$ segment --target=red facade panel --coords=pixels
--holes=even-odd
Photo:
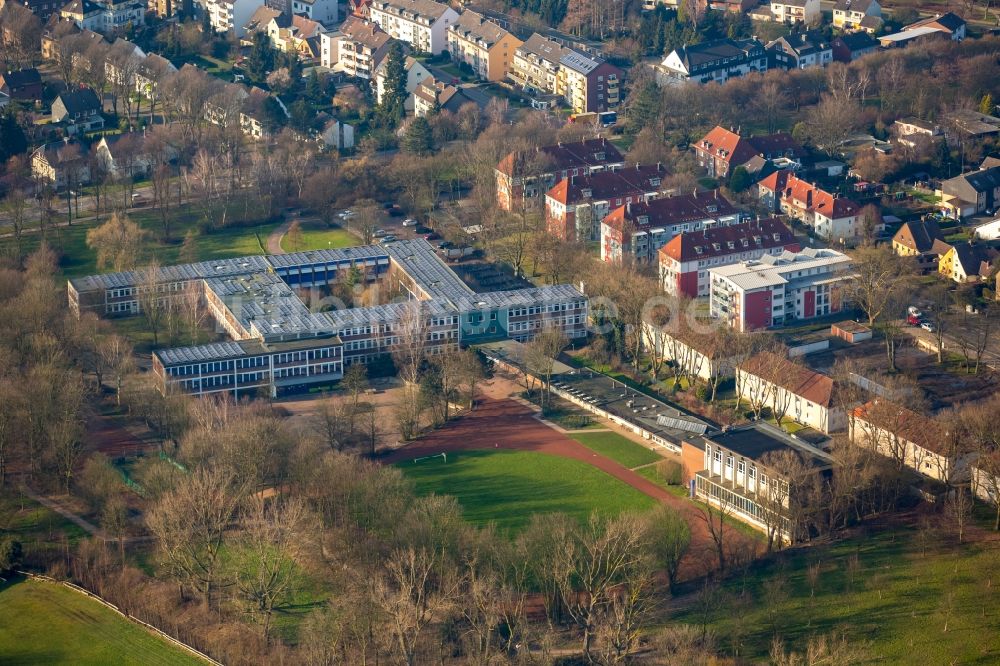
[[[747,331],[771,327],[772,321],[772,307],[771,294],[770,290],[763,290],[745,294],[744,311],[744,330]]]

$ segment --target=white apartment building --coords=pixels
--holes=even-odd
[[[447,50],[447,28],[458,20],[459,14],[448,5],[430,0],[373,0],[369,8],[369,16],[371,21],[377,24],[392,37],[408,43],[416,51],[437,54]]]
[[[339,8],[337,0],[291,0],[291,7],[292,14],[299,15],[303,15],[312,20],[320,23],[327,27],[334,25],[337,21],[339,16]]]
[[[710,269],[711,284],[710,297],[711,315],[727,321],[733,328],[743,332],[783,325],[790,322],[824,316],[842,311],[844,304],[843,285],[852,278],[848,271],[851,265],[850,257],[834,250],[807,248],[800,253],[785,252],[778,256],[765,255],[759,260],[742,262]]]
[[[205,0],[203,6],[209,17],[209,21],[214,31],[218,33],[231,33],[238,37],[246,35],[246,25],[260,5],[259,0]]]
[[[351,15],[341,26],[339,31],[320,34],[320,57],[322,66],[333,69],[338,69],[350,76],[363,79],[372,79],[376,70],[389,50],[391,37],[377,25]]]
[[[763,352],[741,363],[736,374],[737,394],[754,402],[768,405],[775,415],[779,414],[825,434],[846,430],[847,424],[846,412],[835,400],[835,383],[829,376],[816,372],[771,352]]]

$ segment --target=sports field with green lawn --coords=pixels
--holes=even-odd
[[[663,460],[664,458],[653,451],[614,432],[609,431],[605,432],[583,433],[570,433],[568,436],[595,452],[613,460],[625,467],[631,469]]]
[[[16,579],[0,588],[0,663],[9,665],[20,664],[44,664],[105,665],[109,664],[164,665],[204,664],[205,662],[159,638],[82,594],[55,583]]]
[[[287,232],[282,239],[281,244],[282,249],[289,252],[339,248],[355,246],[361,243],[360,239],[341,227],[332,227],[321,220],[310,220],[302,223],[301,244],[295,248],[293,240]]]
[[[476,450],[447,453],[447,463],[438,457],[418,462],[409,461],[397,465],[423,495],[431,493],[455,496],[462,506],[465,519],[473,524],[484,525],[492,521],[501,529],[516,531],[526,526],[533,514],[562,512],[584,521],[593,511],[609,514],[650,510],[656,503],[653,499],[584,462],[535,452],[515,451]]]

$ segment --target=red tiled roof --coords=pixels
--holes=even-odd
[[[740,369],[772,384],[779,386],[812,403],[828,408],[832,406],[834,393],[834,382],[832,378],[792,362],[786,358],[771,352],[762,352],[740,364]]]
[[[630,196],[635,196],[661,189],[661,180],[668,174],[662,164],[635,166],[563,179],[550,189],[546,195],[565,205],[573,204],[587,199],[599,201]],[[585,190],[590,191],[585,197]]]
[[[743,165],[758,154],[768,156],[777,154],[798,156],[804,153],[802,146],[789,134],[781,133],[744,138],[739,134],[717,125],[695,145],[696,149],[735,166]]]
[[[762,187],[774,192],[779,192],[785,189],[788,177],[791,173],[786,170],[779,170],[767,176],[758,183],[758,187]]]
[[[558,144],[536,148],[537,152],[545,154],[550,172],[559,171],[572,168],[606,166],[623,163],[624,159],[617,147],[603,138]],[[509,176],[513,176],[515,160],[517,156],[512,152],[502,159],[496,169]]]
[[[613,228],[620,229],[627,220],[638,229],[652,227],[667,226],[690,221],[713,219],[739,212],[726,199],[714,191],[675,196],[637,204],[622,206],[614,210],[605,217],[603,222]]]
[[[681,262],[740,253],[753,250],[785,247],[791,251],[799,251],[799,246],[791,230],[778,218],[770,218],[727,226],[717,226],[701,231],[680,233],[658,251],[665,256]]]
[[[782,195],[782,199],[792,201],[794,205],[809,211],[819,213],[831,219],[839,219],[857,215],[860,209],[859,205],[848,199],[831,194],[806,181],[799,178],[793,174],[789,174]]]
[[[905,440],[935,453],[941,453],[947,434],[944,428],[934,420],[887,400],[879,398],[854,408],[853,417],[862,420]]]

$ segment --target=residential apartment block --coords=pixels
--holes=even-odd
[[[529,93],[546,93],[558,95],[576,112],[601,112],[616,109],[621,101],[621,88],[625,72],[601,59],[563,46],[557,42],[535,33],[515,50],[509,77],[515,84]]]
[[[303,16],[307,19],[320,23],[325,27],[329,27],[335,25],[339,17],[339,5],[338,0],[290,0],[290,8],[292,16]]]
[[[708,227],[733,224],[743,221],[741,215],[718,191],[675,196],[620,206],[606,216],[601,225],[601,260],[608,262],[620,262],[629,257],[641,263],[656,264],[659,249],[676,236],[684,232],[701,231]]]
[[[791,543],[804,538],[800,526],[792,523],[789,507],[802,501],[794,495],[809,486],[808,479],[794,479],[785,477],[774,468],[771,457],[790,450],[801,457],[809,474],[830,474],[832,459],[824,452],[807,444],[768,424],[757,422],[752,424],[684,440],[681,453],[684,479],[693,485],[694,494],[701,500],[717,506],[724,506],[727,512],[748,525],[765,532],[777,543]]]
[[[437,54],[448,49],[447,29],[458,20],[459,14],[448,5],[430,0],[373,0],[369,7],[369,18],[392,37],[408,43],[415,51]]]
[[[683,46],[673,51],[664,59],[660,66],[660,71],[664,74],[667,83],[685,82],[689,81],[701,83],[715,82],[722,83],[731,78],[743,76],[752,72],[763,72],[768,70],[768,56],[764,44],[755,39],[734,40],[726,38]]]
[[[807,248],[797,253],[785,252],[778,256],[766,255],[760,259],[710,269],[710,311],[712,316],[722,319],[738,331],[743,332],[785,325],[787,323],[824,316],[842,311],[845,304],[843,285],[852,278],[849,272],[851,258],[835,250]]]
[[[784,357],[771,352],[763,352],[741,363],[736,374],[737,394],[753,403],[766,404],[771,408],[772,414],[782,414],[798,423],[827,434],[846,430],[847,418],[844,408],[836,400],[836,386],[834,380],[828,376],[795,363]]]
[[[546,193],[545,206],[547,228],[554,236],[567,240],[591,241],[599,239],[601,221],[614,209],[624,205],[648,201],[663,195],[663,179],[667,176],[665,168],[661,164],[645,166],[637,165],[577,176],[570,176],[559,181]]]
[[[755,157],[761,157],[768,160],[782,157],[799,158],[806,154],[802,146],[789,134],[781,132],[769,135],[744,137],[734,130],[716,126],[693,146],[699,165],[705,169],[710,177],[728,178],[736,167],[745,165]]]
[[[471,10],[462,11],[458,18],[446,31],[447,47],[453,61],[464,63],[473,69],[479,78],[490,81],[500,81],[506,78],[511,68],[515,51],[523,42],[495,22]]]
[[[586,296],[566,285],[477,294],[456,276],[423,238],[387,244],[269,256],[255,256],[160,268],[153,279],[135,271],[78,278],[68,282],[69,307],[77,314],[88,311],[107,316],[136,315],[152,291],[163,301],[195,294],[232,341],[153,351],[153,371],[163,392],[176,389],[198,394],[227,392],[236,395],[274,395],[327,385],[338,380],[348,364],[376,362],[403,345],[421,345],[432,354],[479,342],[507,339],[527,341],[546,327],[558,327],[569,339],[586,336],[588,309]],[[323,290],[350,271],[368,282],[385,281],[401,292],[403,299],[379,305],[314,313],[296,294],[296,290]]]
[[[510,210],[522,206],[546,192],[560,179],[591,174],[623,167],[624,159],[617,147],[602,137],[539,147],[534,151],[512,151],[500,161],[495,171],[497,186],[497,205],[503,210]]]
[[[391,37],[374,23],[350,15],[340,27],[340,33],[325,33],[320,36],[321,52],[321,65],[330,68],[337,66],[349,76],[370,80],[390,48]]]
[[[756,260],[766,255],[780,255],[786,252],[798,252],[801,248],[792,231],[777,217],[729,225],[722,225],[706,228],[700,231],[684,232],[677,235],[659,250],[659,278],[664,291],[668,294],[693,298],[709,296],[710,290],[709,270],[714,267],[733,264],[743,261]]]
[[[758,196],[774,211],[783,213],[812,228],[817,235],[831,241],[851,240],[858,237],[862,231],[860,212],[860,205],[835,193],[830,193],[810,183],[787,171],[778,171],[768,176],[757,184]]]
[[[126,0],[122,1],[108,0],[72,0],[60,9],[60,19],[72,21],[81,29],[106,34],[124,31],[129,25],[140,26],[144,24],[146,3],[141,0]]]
[[[203,0],[203,8],[209,18],[209,22],[215,32],[220,33],[231,34],[237,37],[243,37],[246,33],[246,27],[257,8],[262,4],[257,0]]]

